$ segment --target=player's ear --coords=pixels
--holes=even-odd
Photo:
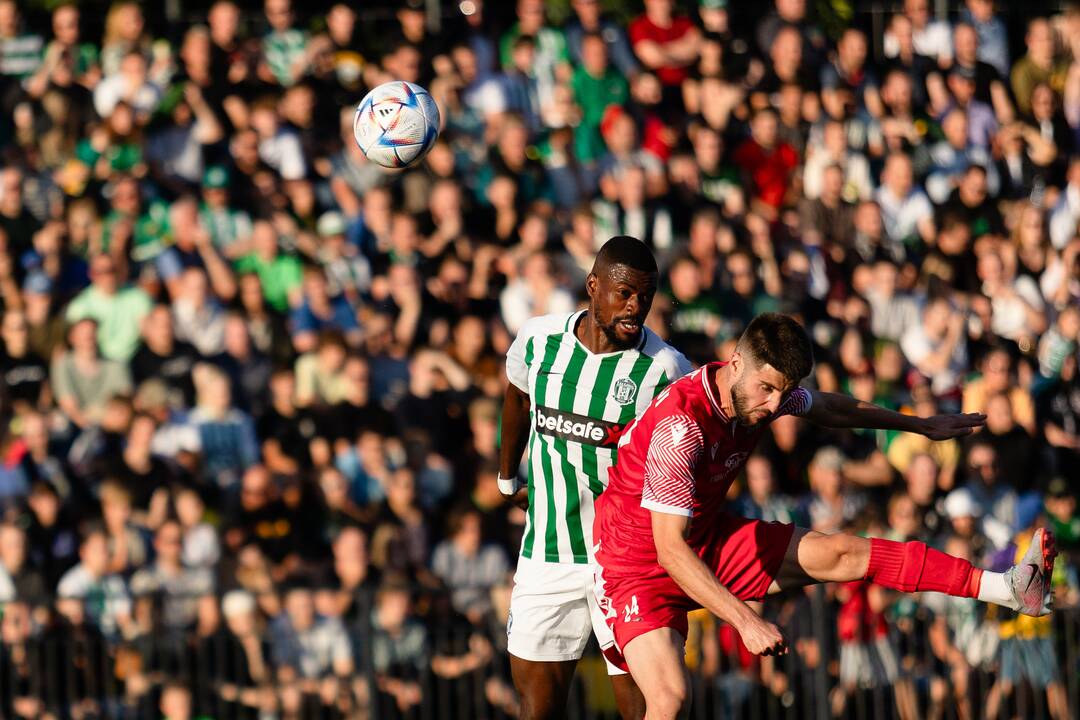
[[[737,380],[740,376],[743,368],[743,360],[741,355],[737,350],[733,351],[729,362],[732,372],[733,377]]]
[[[595,273],[589,273],[586,279],[585,285],[587,294],[590,299],[595,297],[597,292],[598,278]]]

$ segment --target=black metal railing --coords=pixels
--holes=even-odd
[[[161,718],[163,692],[180,693],[198,718],[416,718],[422,720],[498,720],[517,716],[502,627],[493,620],[478,628],[460,618],[411,624],[396,636],[374,622],[369,597],[344,625],[351,651],[348,672],[337,676],[330,665],[307,674],[287,672],[277,662],[276,633],[265,621],[247,642],[240,642],[223,621],[203,618],[198,626],[170,630],[143,618],[143,628],[107,637],[89,623],[71,623],[51,604],[5,606],[0,630],[0,716],[7,718]],[[959,661],[951,631],[914,602],[890,618],[885,629],[862,628],[863,642],[842,641],[838,636],[837,605],[829,589],[818,587],[800,596],[767,602],[765,611],[787,632],[792,652],[774,660],[748,656],[731,630],[700,614],[692,617],[686,657],[692,670],[693,718],[817,718],[1000,717],[1080,717],[1080,608],[1059,608],[1038,637],[992,638],[1001,627],[993,612],[979,619],[991,641],[980,657]],[[566,717],[593,720],[617,717],[602,658],[592,647],[579,664]]]

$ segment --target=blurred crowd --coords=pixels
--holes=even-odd
[[[784,0],[736,9],[723,0],[598,3],[448,3],[433,32],[422,0],[408,0],[362,21],[351,4],[219,1],[185,23],[149,21],[161,8],[120,0],[99,17],[64,2],[47,12],[0,0],[0,594],[0,714],[6,717],[277,717],[383,714],[474,717],[518,712],[507,678],[504,623],[524,514],[499,495],[496,461],[505,351],[526,318],[578,308],[595,250],[615,233],[642,237],[657,253],[662,279],[649,325],[698,363],[725,357],[753,315],[774,309],[799,315],[815,339],[818,364],[808,384],[916,414],[985,412],[986,428],[965,440],[934,443],[910,434],[817,430],[792,417],[777,420],[731,497],[744,515],[927,542],[991,568],[1011,565],[1032,526],[1049,524],[1063,552],[1056,591],[1060,620],[1011,617],[963,599],[894,597],[856,582],[765,604],[792,634],[802,675],[740,653],[736,634],[696,615],[690,660],[732,713],[755,692],[789,705],[819,667],[836,715],[867,689],[886,689],[896,717],[988,714],[1028,701],[1055,718],[1077,711],[1075,639],[1054,631],[1078,597],[1080,448],[1080,3],[1039,18],[992,0],[963,0],[936,17],[928,0],[899,0],[875,25],[843,4]],[[393,173],[367,163],[352,137],[353,108],[369,87],[396,78],[427,86],[442,108],[442,135],[420,165]]]

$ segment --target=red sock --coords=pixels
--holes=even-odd
[[[981,570],[973,567],[969,561],[945,554],[918,541],[900,542],[872,538],[869,563],[865,579],[883,586],[905,592],[934,591],[962,597],[977,597],[982,574]]]

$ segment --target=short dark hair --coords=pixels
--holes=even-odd
[[[750,362],[756,365],[769,364],[789,380],[797,382],[809,375],[813,366],[813,351],[811,341],[804,328],[792,317],[779,313],[763,313],[754,318],[744,331],[737,344],[737,351]]]
[[[658,274],[658,268],[655,257],[647,245],[639,239],[624,235],[611,237],[600,249],[595,260],[592,272],[596,275],[617,265],[622,265],[640,272],[650,274]]]

